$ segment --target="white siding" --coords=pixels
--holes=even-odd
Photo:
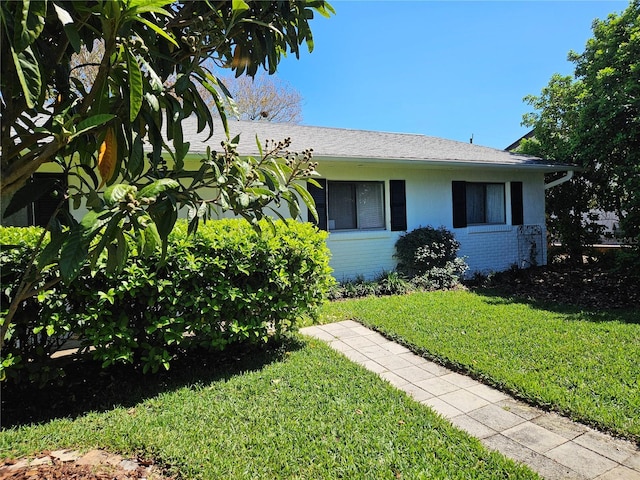
[[[342,281],[360,276],[370,279],[395,268],[394,247],[396,240],[403,232],[390,232],[389,227],[389,180],[406,180],[408,232],[421,226],[445,227],[454,233],[461,245],[459,255],[465,256],[470,269],[468,274],[505,270],[514,265],[529,266],[532,261],[536,264],[544,264],[546,257],[546,236],[544,208],[544,175],[539,172],[507,171],[487,168],[461,169],[406,168],[400,167],[390,168],[366,166],[329,165],[321,163],[319,169],[323,178],[330,180],[365,180],[385,182],[386,219],[387,229],[383,231],[347,231],[330,233],[327,243],[332,253],[331,265],[336,279]],[[495,182],[505,183],[507,225],[453,228],[452,209],[452,181]],[[522,237],[523,228],[511,225],[510,185],[512,181],[523,181],[523,195],[525,232],[532,230],[539,233],[540,241],[536,241],[536,250],[532,251],[527,239]]]

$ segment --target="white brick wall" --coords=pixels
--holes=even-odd
[[[540,172],[507,171],[492,169],[457,169],[442,170],[430,168],[402,168],[368,167],[348,165],[321,165],[321,176],[330,180],[362,180],[385,181],[386,189],[385,198],[388,205],[388,179],[406,180],[408,232],[421,226],[444,227],[452,231],[461,244],[460,255],[465,257],[470,268],[467,275],[505,270],[514,265],[529,266],[529,245],[518,245],[519,227],[510,225],[511,211],[508,183],[512,181],[523,181],[525,224],[536,225],[541,234],[535,260],[536,264],[545,264],[546,248],[544,220],[544,175]],[[364,231],[334,232],[329,235],[327,244],[332,253],[331,265],[336,279],[342,281],[362,276],[367,279],[373,279],[384,272],[394,270],[396,263],[394,256],[396,239],[404,232],[387,231]],[[505,182],[507,225],[485,226],[472,226],[454,229],[452,225],[452,200],[451,183],[455,180],[482,182]],[[389,223],[389,211],[387,206],[386,218]]]
[[[333,276],[339,281],[351,280],[361,276],[367,279],[374,279],[383,273],[394,270],[396,263],[394,256],[395,250],[395,242],[402,232],[393,232],[386,231],[342,232],[330,233],[327,243],[332,255],[330,265],[334,269]]]
[[[455,230],[456,239],[462,244],[458,255],[464,256],[469,267],[468,276],[477,273],[487,274],[508,269],[515,265],[525,267],[544,264],[546,257],[546,246],[544,225],[539,225],[541,233],[537,242],[535,251],[531,250],[531,245],[522,235],[521,230],[518,226],[504,225],[495,226],[469,227]]]

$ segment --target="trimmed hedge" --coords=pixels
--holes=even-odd
[[[22,316],[15,322],[45,337],[56,337],[67,332],[77,334],[84,346],[94,348],[92,355],[106,366],[116,363],[130,363],[141,366],[145,372],[168,367],[174,355],[198,348],[221,349],[232,343],[244,342],[257,343],[278,336],[295,327],[297,318],[306,315],[315,315],[333,282],[328,264],[329,256],[324,234],[311,225],[297,222],[276,222],[274,230],[265,223],[258,234],[245,220],[219,220],[201,225],[195,237],[187,235],[187,222],[179,222],[170,237],[166,259],[144,257],[136,253],[134,241],[130,243],[131,255],[123,271],[117,274],[107,274],[105,257],[91,270],[87,267],[69,287],[59,285],[30,301],[28,319]],[[12,336],[7,352],[23,356],[10,373],[19,373],[18,368],[47,360],[51,348],[32,351],[22,342],[17,344]],[[26,251],[35,244],[31,232],[21,248],[13,249],[15,260],[24,261]],[[21,268],[3,258],[3,289],[5,284],[4,269],[16,271]],[[7,229],[1,229],[0,241],[4,242]],[[9,296],[3,291],[3,309]],[[43,343],[33,337],[31,343]]]

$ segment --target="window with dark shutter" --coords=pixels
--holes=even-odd
[[[308,221],[314,224],[319,228],[323,230],[327,230],[327,181],[324,179],[314,179],[321,187],[321,189],[311,183],[307,183],[307,189],[314,200],[316,209],[318,216],[317,222],[310,211],[308,215]]]
[[[511,182],[510,188],[511,192],[511,201],[512,221],[512,225],[523,225],[524,221],[523,214],[523,182]]]
[[[391,224],[391,231],[407,231],[406,203],[406,187],[405,180],[390,180],[390,202]]]

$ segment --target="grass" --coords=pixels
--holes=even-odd
[[[151,457],[185,479],[243,478],[387,479],[471,479],[538,478],[534,473],[497,453],[485,450],[479,442],[453,427],[426,407],[413,401],[374,374],[351,362],[320,342],[293,339],[276,352],[246,356],[231,365],[213,363],[198,359],[193,368],[177,368],[155,380],[145,379],[144,389],[135,381],[115,380],[103,407],[91,412],[75,412],[75,418],[58,418],[43,420],[36,424],[13,427],[0,432],[0,457],[29,455],[45,449],[68,448],[88,449],[97,447],[124,454]]]
[[[417,351],[483,379],[491,384],[541,406],[556,410],[582,421],[637,441],[640,435],[640,311],[598,312],[516,301],[501,297],[464,291],[417,293],[405,296],[369,298],[332,303],[326,306],[321,321],[325,323],[347,319],[355,319],[407,344]]]

